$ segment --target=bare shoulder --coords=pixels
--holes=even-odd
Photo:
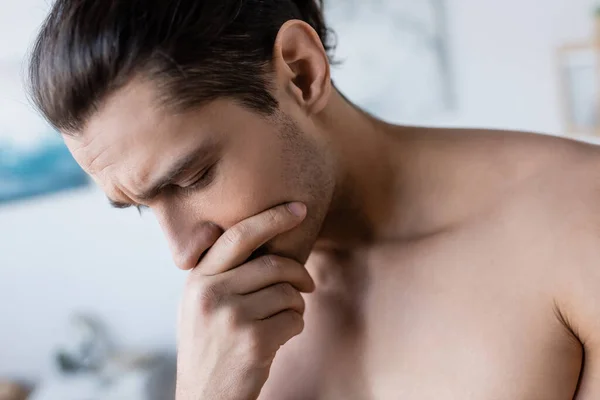
[[[525,195],[529,193],[537,196],[537,200],[547,200],[537,194],[549,196],[570,207],[571,202],[578,203],[579,208],[583,206],[582,202],[587,202],[587,207],[581,208],[581,211],[595,212],[595,207],[600,207],[600,203],[596,197],[600,192],[600,146],[560,137],[519,132],[465,130],[456,132],[456,157],[474,159],[473,165],[481,165],[482,169],[494,171],[499,178],[497,184],[506,184]]]
[[[475,190],[493,192],[491,211],[502,217],[494,219],[495,223],[501,222],[510,225],[511,232],[517,237],[527,238],[529,251],[537,257],[531,257],[532,263],[539,263],[540,270],[552,271],[556,279],[554,283],[557,299],[563,306],[565,315],[574,330],[585,340],[586,332],[598,332],[598,349],[600,353],[600,146],[557,137],[515,132],[483,131],[456,131],[456,154],[466,156],[475,170],[491,170],[486,179],[481,179]]]
[[[600,146],[553,139],[532,141],[533,154],[549,153],[539,157],[544,160],[535,176],[519,189],[522,194],[518,206],[522,209],[524,219],[531,215],[530,222],[535,224],[542,246],[536,249],[540,254],[545,253],[546,268],[555,274],[554,288],[556,305],[563,322],[577,338],[581,344],[585,354],[577,398],[599,398],[600,394]]]
[[[577,223],[588,220],[590,229],[595,230],[593,220],[597,220],[600,229],[600,146],[557,137],[531,134],[509,134],[502,146],[497,146],[496,150],[489,150],[498,154],[489,156],[502,158],[507,168],[507,179],[517,181],[514,193],[517,206],[529,211],[528,207],[533,207],[540,213],[540,217],[547,218],[551,223],[559,221]],[[582,235],[587,230],[581,229]]]
[[[448,133],[456,148],[464,150],[478,150],[472,153],[484,157],[485,160],[499,163],[506,162],[515,163],[519,165],[528,165],[532,168],[540,167],[546,164],[558,164],[575,159],[583,160],[587,159],[592,160],[594,155],[600,154],[600,146],[574,140],[569,138],[515,131],[484,130],[470,129],[452,129],[440,131]]]
[[[502,142],[489,147],[489,162],[497,162],[498,167],[507,170],[504,176],[509,188],[506,192],[506,196],[501,197],[497,208],[508,208],[514,217],[521,216],[522,226],[537,227],[544,230],[540,235],[556,235],[555,239],[564,245],[558,247],[567,253],[584,251],[584,245],[591,246],[588,250],[593,252],[600,266],[600,146],[551,136],[517,133],[491,133],[490,143]],[[503,136],[503,140],[498,139]]]
[[[515,165],[527,165],[528,174],[513,190],[505,201],[510,216],[519,220],[518,226],[535,234],[539,240],[530,244],[531,251],[539,254],[540,267],[554,275],[555,300],[564,321],[586,348],[586,358],[592,352],[600,354],[600,146],[553,137],[537,135],[515,135],[509,134],[499,152],[505,152],[504,157]],[[595,378],[600,377],[600,360],[593,361]]]
[[[550,296],[557,316],[562,323],[578,341],[585,354],[577,398],[585,399],[600,398],[600,146],[555,137],[512,133],[490,132],[489,138],[473,139],[480,141],[480,149],[488,149],[489,161],[506,169],[506,181],[514,182],[495,206],[496,214],[502,216],[494,222],[510,225],[511,248],[536,274],[527,286],[541,297]]]
[[[414,147],[415,160],[426,160],[426,173],[414,173],[413,179],[418,182],[427,181],[445,201],[446,205],[442,210],[435,202],[426,208],[426,216],[438,213],[450,213],[453,226],[472,218],[473,213],[480,214],[482,210],[506,211],[511,213],[506,218],[518,219],[520,225],[542,226],[546,223],[586,220],[600,214],[597,209],[600,205],[600,146],[553,136],[515,132],[459,129],[423,131]]]

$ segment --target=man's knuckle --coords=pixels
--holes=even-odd
[[[193,298],[202,314],[209,314],[219,307],[222,302],[224,294],[224,285],[220,282],[201,282],[201,283],[194,285],[191,290]]]
[[[296,293],[298,307],[301,314],[304,314],[306,306],[304,298],[297,292],[297,295]]]
[[[265,268],[266,268],[270,271],[274,271],[274,270],[278,269],[279,259],[277,256],[271,255],[268,255],[261,257],[261,260]]]
[[[241,244],[245,239],[247,235],[247,229],[244,224],[240,224],[231,228],[225,232],[223,236],[227,243],[233,246],[237,246]]]
[[[280,294],[285,298],[290,298],[288,299],[295,298],[297,294],[297,293],[296,289],[289,283],[282,283],[277,286],[280,292]]]
[[[282,217],[281,212],[277,212],[279,211],[275,209],[271,209],[266,212],[266,217],[270,226],[278,226],[282,220]]]
[[[296,335],[300,334],[304,329],[305,324],[304,322],[304,318],[299,314],[295,312],[291,312],[290,314],[293,326],[294,327],[293,332]]]
[[[192,277],[190,276],[186,283],[184,292],[185,294],[185,298],[189,299],[194,302],[201,297],[201,293],[203,289],[204,283],[202,280],[196,279],[191,279]]]

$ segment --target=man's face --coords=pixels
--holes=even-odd
[[[240,221],[281,203],[300,201],[308,206],[308,217],[299,227],[276,238],[266,245],[265,251],[292,258],[302,262],[306,260],[316,239],[333,195],[334,173],[326,153],[326,146],[310,129],[308,120],[301,122],[282,111],[272,118],[266,118],[245,109],[230,100],[218,100],[200,109],[178,114],[157,108],[154,93],[148,84],[133,83],[109,98],[100,110],[91,117],[84,131],[73,137],[65,135],[65,141],[77,161],[94,179],[114,203],[149,206],[157,218],[169,242],[175,261],[180,268],[189,269],[195,266],[205,249],[202,244],[207,224],[214,224],[225,230]]]

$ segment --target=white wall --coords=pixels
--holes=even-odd
[[[173,267],[168,251],[161,238],[159,230],[151,218],[140,218],[135,211],[117,211],[110,209],[103,195],[96,189],[83,189],[0,209],[0,375],[37,376],[44,368],[48,352],[59,337],[69,313],[73,311],[90,311],[106,319],[118,339],[129,345],[139,348],[172,346],[179,292],[184,275]]]
[[[47,370],[51,348],[60,338],[69,314],[75,311],[91,312],[105,319],[119,341],[135,348],[173,347],[178,298],[185,275],[174,268],[159,230],[152,218],[140,218],[135,211],[113,211],[99,190],[90,188],[0,207],[0,377],[5,375],[35,379]],[[20,91],[15,89],[19,83],[5,76],[19,68],[13,61],[22,57],[35,35],[36,28],[45,16],[50,0],[0,0],[0,143],[6,133],[17,134],[17,142],[27,144],[41,127],[32,110],[23,105],[26,100]]]
[[[556,49],[558,45],[575,40],[588,39],[593,33],[592,13],[597,0],[449,0],[449,10],[451,21],[451,36],[460,104],[459,114],[448,119],[452,124],[538,131],[550,133],[561,133],[562,117],[559,94]]]
[[[0,208],[0,375],[35,378],[45,371],[51,346],[59,337],[63,324],[71,311],[88,310],[106,319],[121,343],[139,348],[172,346],[174,342],[176,306],[184,275],[174,268],[157,226],[151,218],[139,218],[135,212],[110,210],[98,189],[86,189]],[[445,124],[519,129],[560,133],[561,127],[555,58],[555,47],[565,40],[582,38],[591,33],[590,10],[594,0],[449,0],[451,39],[459,99],[458,112],[436,121]],[[0,0],[0,59],[20,53],[31,37],[31,29],[43,15],[48,0]]]

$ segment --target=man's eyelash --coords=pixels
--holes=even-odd
[[[135,207],[138,211],[139,215],[142,216],[143,212],[149,209],[149,207],[148,206],[140,205],[136,205]]]
[[[215,168],[215,164],[207,169],[200,175],[198,179],[188,186],[182,187],[181,186],[181,190],[186,194],[207,186],[210,184],[214,176]]]

